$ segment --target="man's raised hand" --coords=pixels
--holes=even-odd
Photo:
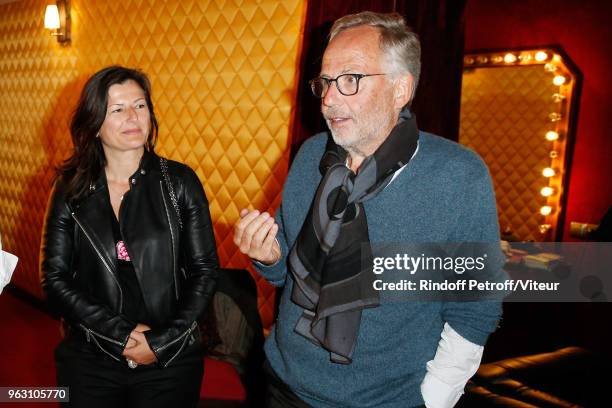
[[[276,236],[278,230],[278,226],[272,216],[266,212],[261,213],[257,210],[250,211],[243,208],[240,212],[240,219],[236,225],[234,236],[234,242],[238,247],[242,253],[247,255],[252,259],[268,265],[276,263],[281,258],[281,251]]]

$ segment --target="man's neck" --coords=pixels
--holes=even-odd
[[[347,155],[347,159],[346,166],[349,168],[356,174],[358,170],[365,158],[365,156],[357,154],[358,155],[354,155],[350,153]]]
[[[359,169],[365,158],[373,154],[380,146],[386,139],[386,136],[384,139],[374,145],[369,146],[364,148],[357,148],[353,147],[351,148],[347,148],[347,166],[355,173],[357,173]]]

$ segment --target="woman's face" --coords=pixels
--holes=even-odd
[[[121,84],[113,84],[108,91],[108,101],[106,117],[99,131],[99,136],[106,154],[113,152],[119,153],[134,150],[143,150],[150,131],[150,115],[144,92],[135,81],[129,80]]]

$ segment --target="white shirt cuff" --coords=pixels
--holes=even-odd
[[[427,372],[421,385],[421,392],[427,408],[449,408],[454,406],[462,395],[466,383],[476,372],[480,364],[484,347],[468,341],[451,328],[449,324],[445,323],[434,359],[427,362]]]
[[[0,249],[0,293],[2,293],[3,288],[10,282],[12,275],[17,263],[18,259],[15,255],[11,254]]]

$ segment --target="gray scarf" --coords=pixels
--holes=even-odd
[[[367,219],[363,203],[379,194],[389,182],[395,172],[410,160],[417,148],[418,134],[415,117],[407,108],[400,113],[399,122],[379,148],[364,160],[357,175],[346,166],[347,151],[335,144],[330,135],[320,166],[322,177],[307,217],[289,255],[289,269],[294,279],[291,300],[305,310],[296,326],[295,331],[330,352],[330,361],[350,365],[355,347],[363,309],[379,306],[379,297],[373,286],[372,257],[369,239]]]

